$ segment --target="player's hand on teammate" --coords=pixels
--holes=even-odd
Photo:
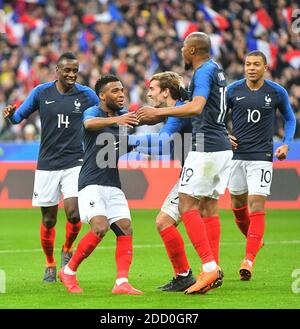
[[[232,135],[229,135],[230,142],[233,150],[236,150],[238,145],[236,137]]]
[[[9,105],[5,107],[3,111],[3,117],[6,118],[7,118],[13,115],[16,110],[16,105]]]
[[[131,128],[138,125],[139,124],[139,120],[138,122],[136,114],[135,112],[131,112],[124,114],[118,117],[117,120],[117,124],[121,126],[127,126]]]
[[[137,110],[137,118],[141,124],[152,124],[156,123],[160,121],[160,117],[157,115],[156,110],[154,107],[146,106],[144,106]]]
[[[282,145],[276,149],[275,153],[275,157],[276,156],[278,160],[282,161],[282,160],[286,159],[288,151],[288,145],[284,144]]]

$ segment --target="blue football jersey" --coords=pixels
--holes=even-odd
[[[194,96],[202,96],[206,99],[206,103],[202,112],[202,113],[192,117],[193,141],[193,150],[208,152],[216,152],[220,151],[231,150],[231,145],[229,139],[227,130],[224,121],[226,114],[226,93],[227,85],[223,70],[212,60],[208,60],[208,61],[195,70],[195,71],[189,86],[189,99],[191,102]]]
[[[84,129],[83,141],[84,143],[84,161],[79,176],[78,189],[80,190],[89,185],[99,185],[116,187],[121,188],[121,184],[120,180],[119,171],[117,166],[119,158],[122,154],[122,146],[124,146],[124,154],[131,150],[127,148],[128,144],[127,141],[128,135],[120,136],[119,125],[113,125],[111,126],[102,128],[98,130],[90,130]],[[93,106],[84,112],[83,122],[91,118],[104,117],[108,117],[106,112],[104,112],[99,106]],[[121,115],[127,113],[127,111],[123,109],[115,113],[117,115]]]
[[[294,136],[296,120],[289,101],[287,92],[283,87],[276,83],[269,80],[265,80],[261,88],[257,90],[250,90],[246,83],[246,78],[233,83],[228,86],[227,101],[228,108],[231,108],[231,114],[233,130],[232,133],[237,139],[238,146],[234,153],[233,159],[271,161],[273,160],[273,125],[275,118],[275,113],[278,108],[285,120],[285,136],[284,143],[289,145]]]
[[[76,83],[72,89],[67,93],[62,94],[57,90],[55,81],[53,81],[36,86],[31,93],[10,119],[11,123],[18,123],[29,117],[29,115],[37,110],[39,111],[41,123],[41,141],[38,160],[37,169],[42,170],[59,170],[71,168],[82,164],[83,153],[82,140],[82,118],[84,110],[93,105],[98,104],[99,99],[92,89],[83,85]]]

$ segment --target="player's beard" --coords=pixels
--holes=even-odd
[[[116,112],[122,109],[124,107],[120,107],[115,103],[111,101],[107,101],[107,107],[108,107],[114,112]]]
[[[187,71],[191,69],[192,69],[192,64],[190,63],[185,63],[184,66],[185,70]]]

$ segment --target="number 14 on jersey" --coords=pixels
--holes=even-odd
[[[68,128],[69,124],[70,124],[68,115],[65,116],[64,114],[57,114],[58,119],[57,126],[59,128],[63,128],[62,125],[65,125],[64,128]]]

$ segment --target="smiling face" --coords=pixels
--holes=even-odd
[[[57,74],[59,83],[63,86],[64,89],[68,89],[72,88],[75,83],[77,79],[78,72],[79,66],[78,61],[75,59],[64,59],[57,65],[56,70]]]
[[[166,99],[168,95],[168,92],[166,88],[166,90],[162,90],[161,88],[158,80],[152,80],[150,83],[149,89],[147,95],[148,98],[150,99],[151,105],[158,108],[159,107],[165,107],[166,105]]]
[[[267,69],[267,66],[264,60],[261,56],[257,56],[253,55],[254,56],[247,56],[245,61],[245,65],[244,67],[245,71],[246,79],[252,82],[252,83],[256,83],[265,77],[264,76],[264,75]]]
[[[106,106],[114,112],[119,110],[123,108],[124,106],[125,98],[124,89],[122,83],[119,81],[114,81],[106,84],[101,90],[99,95],[101,102],[105,103]]]

